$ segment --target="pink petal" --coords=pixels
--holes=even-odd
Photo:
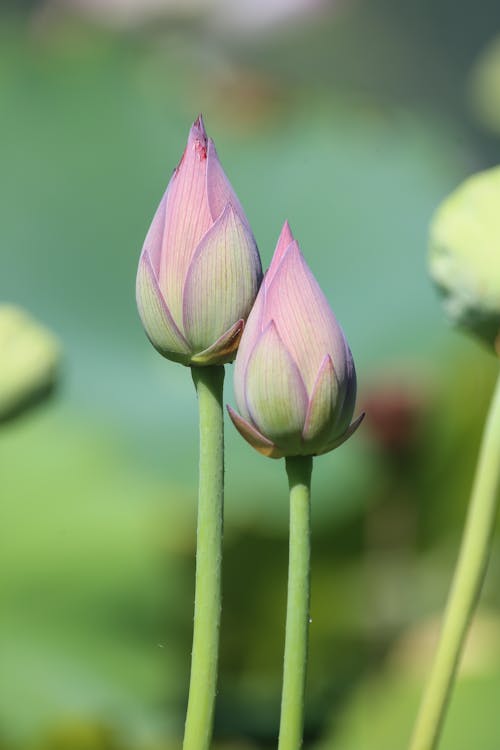
[[[164,296],[168,301],[174,319],[180,322],[182,318],[182,292],[188,268],[199,242],[213,223],[206,194],[207,156],[207,137],[200,117],[192,126],[183,156],[167,188],[164,198],[166,202],[159,274],[159,283]]]
[[[246,419],[250,418],[246,405],[245,392],[245,377],[248,361],[262,332],[262,321],[264,306],[264,283],[262,283],[253,306],[247,319],[239,345],[235,362],[234,377],[234,389],[236,402],[240,412]]]
[[[331,356],[339,382],[343,384],[346,367],[346,352],[343,333],[324,295],[301,254],[295,240],[285,252],[267,289],[263,326],[270,320],[274,320],[279,334],[286,348],[295,361],[304,380],[308,394],[312,394],[316,376],[326,354]]]
[[[211,346],[219,337],[239,320],[247,317],[250,311],[258,290],[261,277],[260,260],[253,236],[248,227],[243,223],[229,203],[219,218],[201,241],[187,273],[183,296],[183,326],[185,335],[194,351],[201,351]]]
[[[167,197],[167,192],[165,192],[156,211],[145,239],[142,251],[148,253],[151,263],[153,269],[157,278],[159,277],[165,225],[165,216]]]
[[[263,435],[281,448],[285,448],[287,452],[295,449],[300,453],[301,435],[304,425],[308,401],[305,386],[297,367],[280,338],[275,325],[272,321],[262,334],[249,359],[245,376],[246,394],[246,403],[252,422]]]
[[[342,390],[342,402],[337,405],[335,423],[333,429],[334,433],[338,434],[344,432],[348,427],[352,419],[355,406],[357,389],[357,379],[352,355],[349,346],[345,340],[346,358],[346,369],[345,384]]]
[[[149,254],[145,249],[140,258],[136,283],[136,295],[139,314],[148,337],[157,350],[165,356],[176,361],[186,364],[189,359],[189,346],[176,325],[161,292],[151,261]]]
[[[282,259],[286,251],[294,239],[289,223],[285,221],[277,243],[271,264],[266,275],[266,285],[269,286]]]
[[[265,456],[273,458],[279,458],[283,457],[283,453],[270,441],[266,438],[253,426],[240,416],[228,405],[227,407],[229,415],[235,427],[242,436],[252,447]]]
[[[339,386],[332,361],[330,356],[326,355],[317,376],[309,403],[303,433],[303,437],[306,442],[321,441],[331,430],[333,423],[339,392]]]
[[[213,222],[217,219],[225,208],[228,203],[230,203],[242,222],[249,228],[249,223],[242,207],[220,163],[213,140],[208,138],[207,157],[207,168],[206,185],[208,202]]]

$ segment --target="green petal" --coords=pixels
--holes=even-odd
[[[317,376],[309,404],[303,434],[305,442],[320,441],[322,437],[327,438],[331,428],[337,404],[339,387],[331,357],[327,355],[323,361]]]
[[[234,360],[244,326],[244,322],[241,318],[210,347],[191,358],[191,363],[203,366],[218,364],[226,364]]]
[[[261,336],[249,360],[245,377],[246,393],[246,401],[251,418],[258,430],[267,438],[275,443],[289,455],[295,455],[295,451],[300,452],[301,438],[307,410],[308,400],[304,383],[297,367],[278,335],[274,322],[272,320]]]
[[[176,325],[160,290],[148,253],[144,251],[139,263],[136,285],[137,304],[140,317],[148,337],[155,348],[167,358],[187,364],[189,357],[189,349],[187,343]]]
[[[324,448],[321,449],[316,452],[316,455],[322,455],[327,453],[333,450],[343,444],[358,428],[366,415],[364,411],[348,428],[343,434],[332,441]]]
[[[202,351],[208,348],[218,340],[220,336],[241,319],[246,319],[256,296],[260,280],[260,264],[256,247],[252,234],[229,204],[202,240],[194,256],[186,278],[183,297],[183,318],[184,332],[194,351]]]
[[[240,416],[229,406],[227,406],[229,415],[234,425],[240,434],[252,447],[263,455],[273,458],[279,458],[283,457],[283,453],[270,441],[262,435],[259,431]]]

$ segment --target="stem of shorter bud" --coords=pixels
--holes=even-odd
[[[290,523],[288,588],[283,683],[279,740],[279,750],[299,750],[302,742],[304,719],[304,701],[307,664],[310,594],[310,493],[312,466],[313,460],[311,456],[286,457],[286,468],[288,476],[290,492]]]
[[[222,593],[221,588],[222,537],[223,529],[224,451],[223,416],[223,396],[224,366],[208,366],[204,367],[192,367],[192,374],[198,397],[200,432],[198,521],[197,529],[196,578],[193,641],[189,695],[183,746],[183,750],[209,750],[212,736],[217,680],[219,637]]]
[[[464,534],[444,617],[439,643],[427,686],[424,693],[409,750],[435,750],[438,746],[445,715],[448,706],[465,640],[483,582],[490,551],[497,510],[500,484],[500,374],[484,430]]]

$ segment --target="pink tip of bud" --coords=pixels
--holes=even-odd
[[[290,244],[294,242],[294,238],[288,221],[285,221],[281,232],[278,241],[268,272],[266,280],[266,285],[270,284],[279,265]]]

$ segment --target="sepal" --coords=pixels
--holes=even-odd
[[[229,363],[234,360],[244,326],[244,320],[240,319],[211,346],[203,351],[195,355],[191,359],[191,364],[203,366],[219,364],[220,365]]]
[[[256,450],[264,456],[272,458],[283,458],[283,454],[278,447],[260,433],[255,427],[250,424],[239,415],[228,405],[227,407],[229,415],[234,425],[243,438]]]
[[[144,251],[140,259],[136,283],[136,295],[138,311],[144,328],[149,339],[153,345],[163,356],[183,364],[188,364],[190,355],[188,343],[176,325],[160,290],[156,276],[152,267],[148,251]]]

